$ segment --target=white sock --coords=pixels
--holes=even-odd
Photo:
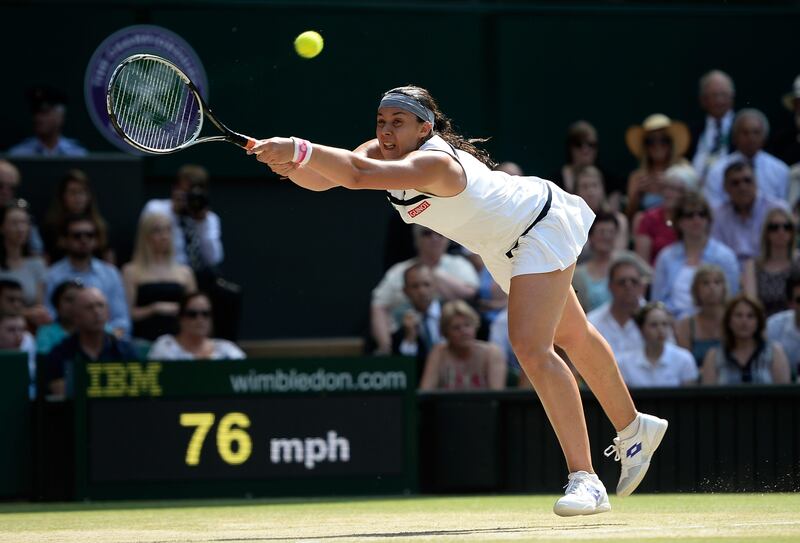
[[[579,470],[579,471],[572,472],[568,475],[573,476],[574,474],[581,473],[585,473],[591,478],[597,481],[599,481],[599,479],[596,473],[590,473],[583,470]]]
[[[617,433],[620,440],[624,440],[634,436],[638,432],[639,428],[640,420],[640,415],[638,412],[635,418],[627,427]]]

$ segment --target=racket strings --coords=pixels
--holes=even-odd
[[[120,70],[111,86],[110,98],[112,111],[120,128],[131,141],[148,148],[165,151],[178,148],[194,139],[199,132],[202,125],[202,117],[200,107],[192,91],[172,68],[161,62],[151,59],[138,59],[127,64]]]

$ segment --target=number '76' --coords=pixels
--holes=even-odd
[[[222,460],[231,465],[239,465],[248,460],[252,451],[252,441],[249,434],[243,428],[250,427],[250,419],[243,413],[233,412],[225,415],[220,419],[216,433],[216,440],[217,450]],[[180,425],[184,427],[196,427],[186,449],[185,462],[188,466],[197,466],[200,462],[200,454],[206,437],[215,422],[215,415],[211,413],[180,413]],[[236,446],[234,451],[234,442]]]

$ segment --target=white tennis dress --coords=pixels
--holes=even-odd
[[[466,187],[460,194],[449,197],[439,197],[412,190],[388,190],[390,201],[405,222],[423,225],[458,243],[481,256],[491,275],[505,292],[509,291],[511,278],[518,275],[548,272],[565,269],[575,262],[587,239],[589,229],[594,219],[594,214],[582,198],[565,192],[552,182],[536,177],[511,176],[503,172],[493,171],[469,153],[455,149],[439,136],[434,134],[419,150],[444,152],[454,158],[462,167],[466,176]]]

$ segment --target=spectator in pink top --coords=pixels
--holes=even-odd
[[[476,339],[476,333],[480,323],[479,315],[464,300],[455,300],[443,305],[440,322],[441,334],[447,342],[435,345],[428,356],[420,385],[420,390],[476,390],[481,389],[500,390],[505,387],[507,368],[504,353],[497,345]]]

